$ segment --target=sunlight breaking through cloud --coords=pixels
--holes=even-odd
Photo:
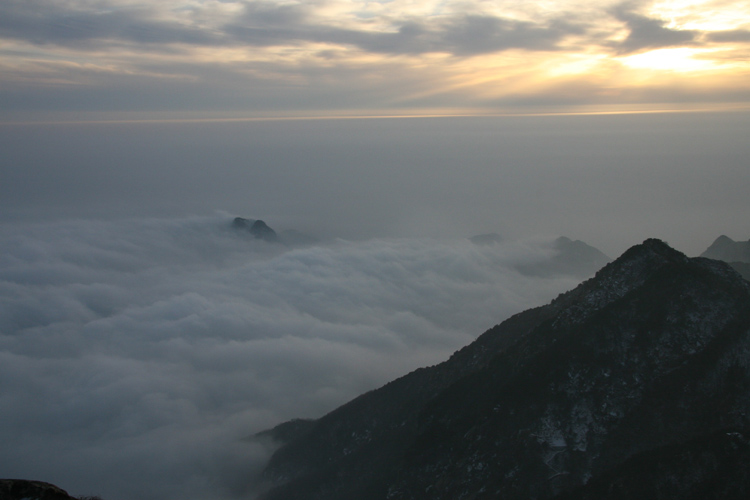
[[[211,113],[231,109],[249,113],[324,110],[341,113],[351,109],[472,108],[571,103],[571,96],[557,90],[565,82],[559,71],[546,71],[574,58],[590,60],[578,73],[581,83],[594,91],[575,100],[586,103],[621,102],[624,95],[640,95],[630,103],[658,102],[669,79],[659,80],[664,71],[690,75],[711,65],[711,54],[721,52],[722,63],[712,65],[717,78],[726,80],[712,99],[726,99],[726,85],[733,87],[732,100],[747,98],[748,88],[733,77],[748,73],[748,6],[743,2],[682,1],[516,2],[367,2],[181,1],[138,3],[110,0],[104,2],[7,0],[0,5],[1,79],[9,94],[4,112],[113,110],[186,109]],[[700,49],[705,63],[672,65],[666,68],[656,64],[629,64],[633,55],[667,49]],[[705,88],[695,88],[693,100],[706,100]],[[542,70],[524,73],[529,66]]]

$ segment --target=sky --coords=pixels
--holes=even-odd
[[[108,500],[232,500],[252,497],[258,486],[255,477],[274,447],[247,437],[293,417],[318,417],[354,397],[421,366],[437,363],[510,315],[543,304],[579,283],[582,277],[525,275],[521,270],[550,257],[556,236],[580,239],[615,258],[631,246],[655,236],[690,256],[700,255],[720,234],[747,241],[750,206],[750,4],[745,1],[394,1],[4,0],[0,2],[0,385],[0,475],[52,482],[77,495],[99,495]],[[277,231],[296,230],[318,239],[301,248],[270,244],[230,230],[233,216],[261,219]],[[501,243],[476,247],[468,237],[497,232]]]
[[[684,105],[734,106],[750,102],[750,7],[745,0],[567,0],[522,2],[515,0],[270,1],[232,0],[4,0],[0,6],[0,110],[2,120],[82,119],[255,116],[317,116],[405,114],[474,114],[523,109]]]

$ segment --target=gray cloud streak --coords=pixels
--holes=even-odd
[[[320,27],[304,27],[298,24],[304,16],[288,16],[290,21],[268,26],[253,26],[254,17],[250,14],[246,20],[248,24],[238,23],[227,26],[226,31],[245,43],[264,46],[299,41],[329,43],[355,46],[367,52],[397,54],[419,54],[443,52],[461,56],[468,56],[514,49],[537,50],[555,50],[558,43],[570,34],[581,34],[584,30],[579,26],[561,21],[555,21],[549,24],[537,24],[506,19],[492,16],[460,15],[432,24],[417,20],[410,20],[396,23],[396,31],[387,33],[360,31]]]
[[[377,32],[338,28],[317,23],[310,15],[310,7],[301,5],[279,5],[266,2],[245,2],[243,14],[230,23],[210,29],[196,25],[149,20],[149,11],[141,9],[120,9],[112,11],[70,10],[59,4],[11,0],[0,5],[0,36],[28,41],[37,44],[54,44],[99,50],[102,44],[127,42],[140,45],[146,50],[168,50],[160,45],[177,44],[208,46],[234,46],[239,44],[262,47],[313,42],[355,46],[367,52],[394,54],[420,54],[441,52],[465,56],[515,49],[536,50],[555,50],[558,43],[570,35],[584,33],[583,27],[564,18],[536,23],[485,15],[457,15],[431,22],[421,19],[393,20],[394,32]]]
[[[733,30],[719,31],[707,34],[707,39],[713,42],[726,43],[737,43],[735,42],[743,43],[750,42],[750,30],[737,29],[739,30]]]

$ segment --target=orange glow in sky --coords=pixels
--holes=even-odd
[[[750,3],[738,0],[548,1],[523,2],[470,0],[458,2],[430,0],[356,1],[225,1],[169,0],[156,2],[59,0],[46,2],[9,0],[0,4],[0,87],[6,96],[0,111],[7,119],[29,113],[154,111],[211,113],[240,112],[251,115],[344,114],[356,109],[379,114],[406,109],[501,109],[525,107],[633,104],[649,105],[673,99],[675,77],[684,76],[675,102],[750,102]]]

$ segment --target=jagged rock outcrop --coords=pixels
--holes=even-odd
[[[66,491],[52,484],[40,481],[23,480],[15,479],[0,479],[0,500],[77,500],[73,497],[69,496]]]
[[[272,485],[263,500],[424,499],[678,498],[745,498],[750,482],[746,467],[750,459],[750,284],[724,263],[702,258],[689,258],[658,240],[646,240],[600,270],[596,276],[547,305],[518,314],[490,330],[442,364],[420,369],[350,402],[318,420],[297,425],[271,459],[263,475]]]

